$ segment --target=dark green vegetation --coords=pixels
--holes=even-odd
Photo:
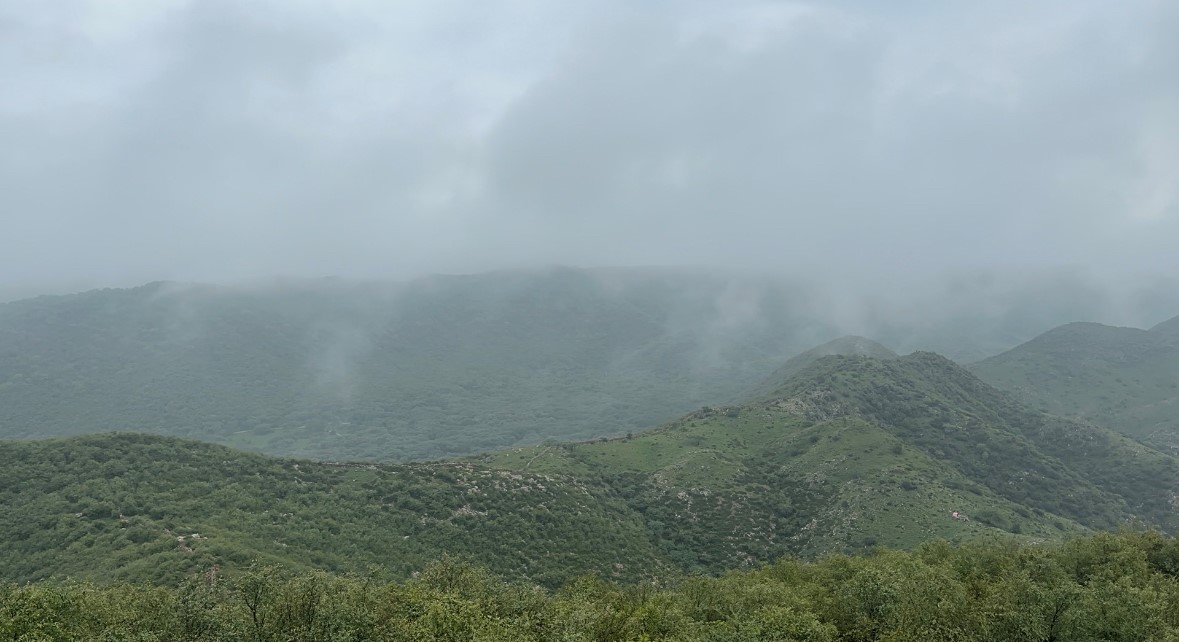
[[[278,459],[234,451],[224,447],[158,436],[119,434],[33,442],[0,442],[0,577],[22,581],[64,577],[173,583],[193,571],[217,564],[231,572],[255,561],[279,562],[290,568],[359,572],[374,564],[400,578],[446,552],[471,557],[498,573],[550,583],[592,570],[628,579],[663,570],[662,557],[649,540],[641,519],[610,488],[565,477],[489,470],[465,464],[334,464]]]
[[[1005,532],[1027,538],[1054,538],[1082,528],[1108,528],[1151,523],[1171,530],[1177,525],[1174,498],[1179,486],[1179,466],[1173,458],[1099,427],[1028,410],[948,360],[930,353],[883,360],[859,356],[829,356],[818,360],[762,398],[740,406],[705,409],[653,431],[627,438],[574,444],[551,444],[477,457],[478,463],[530,472],[556,472],[608,479],[642,512],[657,542],[684,568],[713,571],[787,554],[811,554],[877,544],[909,548],[928,538],[967,539]],[[955,510],[970,521],[950,517]]]
[[[1010,391],[1030,405],[1056,414],[1078,416],[1118,431],[1164,451],[1179,454],[1179,321],[1178,317],[1148,330],[1108,326],[1091,323],[1073,323],[1055,329],[1009,351],[971,366],[976,374],[994,385]]]
[[[961,545],[931,542],[910,553],[883,551],[864,557],[831,556],[810,564],[786,559],[756,570],[631,585],[613,584],[592,576],[580,578],[553,592],[501,581],[480,569],[450,561],[430,565],[414,580],[398,584],[372,576],[335,576],[319,573],[290,574],[261,567],[229,579],[213,572],[196,576],[172,589],[131,585],[43,584],[22,587],[0,584],[0,638],[16,640],[68,640],[321,641],[328,640],[574,642],[638,640],[695,641],[908,641],[1013,642],[1134,640],[1164,642],[1179,639],[1179,542],[1151,534],[1102,535],[1074,539],[1061,546]]]
[[[811,556],[883,546],[910,548],[930,539],[1052,541],[1090,529],[1155,527],[1174,530],[1179,466],[1168,456],[1097,426],[1030,411],[960,367],[930,352],[896,358],[833,355],[819,358],[754,401],[738,406],[707,407],[650,432],[573,444],[548,443],[446,463],[388,465],[317,463],[269,458],[193,442],[143,435],[94,436],[36,442],[0,442],[0,543],[0,576],[21,580],[63,576],[166,582],[215,563],[230,572],[258,559],[304,568],[357,572],[375,564],[398,577],[445,552],[465,556],[501,574],[551,585],[590,570],[625,579],[663,575],[670,570],[716,573],[792,555]]]

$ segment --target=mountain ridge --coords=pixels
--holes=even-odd
[[[798,377],[777,393],[789,392],[832,405],[833,395],[817,395],[828,378],[839,377],[849,393],[834,402],[835,411],[822,409],[823,414],[833,414],[849,403],[857,404],[855,411],[890,427],[894,433],[931,452],[951,454],[963,471],[975,478],[986,475],[985,482],[1000,494],[1032,502],[1039,507],[1055,511],[1054,498],[1041,485],[1073,484],[1067,513],[1084,522],[1087,508],[1108,502],[1109,510],[1138,494],[1134,488],[1150,481],[1150,475],[1166,476],[1166,483],[1157,489],[1147,509],[1154,521],[1170,524],[1175,518],[1172,501],[1179,484],[1174,459],[1094,425],[1031,411],[958,365],[935,353],[918,352],[893,360],[872,360],[861,357],[830,357],[815,363],[809,378]],[[1074,497],[1095,479],[1102,488],[1119,488],[1117,500],[1097,491],[1084,502]],[[1033,480],[1018,467],[1029,461],[1026,455],[1037,452],[1044,477]],[[1112,461],[1137,462],[1134,466],[1110,465]],[[859,360],[861,367],[848,369],[845,362]],[[1116,481],[1122,474],[1135,477],[1133,482]],[[1144,504],[1135,505],[1130,499],[1130,510],[1145,508]],[[1151,473],[1132,469],[1149,465]],[[1088,525],[1102,527],[1096,521]]]
[[[1090,324],[1070,324],[1053,329],[1004,353],[970,365],[971,370],[995,386],[1008,390],[1026,403],[1055,414],[1079,417],[1105,426],[1168,452],[1179,453],[1179,332],[1179,316],[1147,330]]]
[[[239,569],[253,559],[337,571],[359,570],[371,563],[404,577],[419,563],[443,554],[461,554],[504,575],[555,585],[586,571],[627,580],[673,572],[710,573],[755,566],[786,556],[811,557],[883,546],[911,548],[933,538],[1048,541],[1095,529],[1158,527],[1174,531],[1179,471],[1175,459],[1093,425],[1034,412],[940,355],[918,352],[900,358],[825,355],[760,399],[736,406],[705,407],[654,429],[622,437],[537,445],[435,463],[316,462],[261,456],[171,437],[123,434],[22,442],[0,441],[0,502],[10,509],[0,516],[0,575],[24,579],[59,576],[170,581],[205,564]]]
[[[1149,331],[1156,333],[1179,338],[1179,315],[1173,318],[1162,322],[1152,327]]]
[[[914,319],[914,309],[884,305],[849,311],[845,294],[776,277],[692,269],[552,268],[427,277],[408,280],[284,279],[231,286],[154,282],[143,286],[19,300],[0,304],[0,437],[47,437],[119,430],[197,437],[255,452],[322,459],[424,460],[450,457],[554,439],[573,440],[645,430],[699,407],[741,400],[792,357],[843,334],[849,326],[894,348],[941,347],[957,358],[1019,343],[1054,321],[1097,308],[1086,289],[1051,280],[1010,288],[992,281],[956,283],[948,305],[928,305],[926,318]]]
[[[705,408],[655,430],[623,439],[532,447],[476,457],[483,464],[520,470],[567,471],[582,475],[621,476],[634,480],[636,498],[665,519],[696,509],[693,519],[729,535],[708,540],[709,535],[668,532],[666,537],[698,537],[703,548],[735,555],[743,514],[725,506],[768,501],[781,518],[756,545],[773,554],[815,553],[870,541],[889,546],[910,546],[927,537],[962,538],[961,523],[950,515],[980,513],[987,527],[1052,538],[1053,523],[1066,532],[1075,522],[1099,529],[1154,523],[1174,529],[1179,470],[1173,458],[1093,425],[1033,412],[940,355],[920,352],[893,359],[835,355],[823,357],[761,399],[737,406]],[[721,515],[700,507],[704,496],[723,508]],[[679,499],[679,510],[669,510],[658,501],[669,496]],[[773,539],[774,532],[794,531],[789,542]],[[755,544],[747,539],[741,543],[749,551]]]

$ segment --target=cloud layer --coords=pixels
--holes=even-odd
[[[1085,266],[1098,273],[1179,271],[1179,4],[1163,0],[956,3],[780,2],[538,2],[207,0],[18,0],[0,5],[0,272],[9,282],[131,283],[161,278],[222,281],[278,275],[397,276],[545,263],[718,265],[857,278],[900,278],[928,272]]]

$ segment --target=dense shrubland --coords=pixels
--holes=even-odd
[[[447,553],[471,559],[506,577],[524,577],[551,587],[585,572],[600,571],[622,579],[639,579],[640,559],[649,573],[659,569],[662,557],[650,542],[641,520],[610,488],[565,477],[514,473],[455,463],[389,465],[317,463],[253,455],[210,444],[149,435],[115,434],[33,442],[0,442],[0,577],[22,582],[67,577],[104,581],[112,580],[170,585],[201,568],[240,569],[257,560],[306,571],[357,572],[375,564],[399,578]]]
[[[226,577],[211,569],[172,587],[54,583],[0,585],[0,638],[16,640],[514,640],[890,640],[1071,640],[1179,640],[1179,543],[1155,533],[1127,533],[1084,536],[1053,547],[929,542],[912,552],[878,551],[862,556],[833,555],[811,563],[786,559],[754,570],[620,585],[587,575],[554,590],[502,581],[486,571],[451,559],[435,562],[406,582],[389,581],[378,574],[337,576],[319,572],[291,573],[269,566]]]

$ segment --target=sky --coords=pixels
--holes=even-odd
[[[68,284],[126,285],[161,279],[221,282],[278,276],[394,277],[539,265],[696,265],[869,279],[967,271],[1082,269],[1095,274],[1179,274],[1179,4],[1171,0],[744,2],[453,0],[3,0],[0,11],[0,289]]]

